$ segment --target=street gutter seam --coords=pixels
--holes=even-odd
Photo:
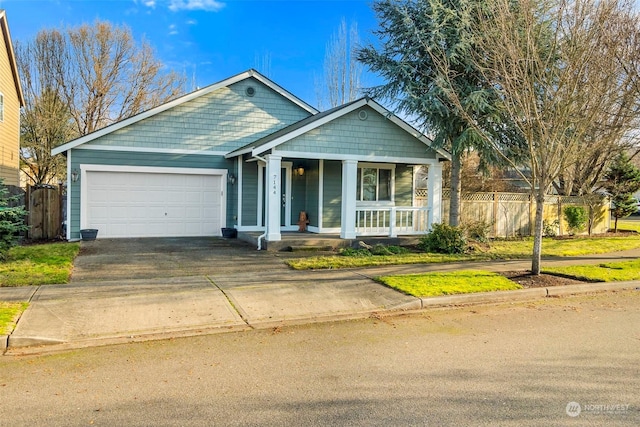
[[[233,309],[236,312],[246,325],[250,327],[251,329],[255,329],[254,326],[249,323],[248,320],[238,308],[229,295],[209,277],[205,276],[208,281],[214,286],[223,294],[227,301]]]

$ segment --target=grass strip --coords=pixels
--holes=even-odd
[[[24,310],[26,310],[28,303],[14,303],[4,302],[0,301],[0,335],[8,334],[12,332],[16,321]]]
[[[580,280],[596,282],[608,282],[623,281],[640,280],[640,258],[632,261],[625,261],[605,263],[594,265],[584,265],[561,267],[544,268],[543,273],[555,274],[572,277]]]
[[[521,286],[496,273],[477,270],[466,270],[453,272],[413,274],[405,275],[383,276],[376,279],[380,282],[392,288],[412,296],[423,297],[496,291],[511,290],[521,289]]]
[[[18,246],[10,249],[5,260],[0,263],[0,287],[10,287],[49,284],[59,284],[68,282],[73,266],[73,262],[79,251],[79,243],[56,243],[54,244],[47,244]]]
[[[531,259],[533,249],[533,238],[528,238],[523,240],[511,241],[494,241],[487,251],[463,255],[451,255],[427,253],[415,253],[391,255],[362,257],[341,256],[337,255],[291,259],[286,263],[295,270],[314,269],[349,268],[395,265],[458,262],[493,260]],[[565,257],[597,254],[621,251],[640,248],[640,236],[627,236],[625,237],[606,237],[563,239],[543,238],[542,257]]]

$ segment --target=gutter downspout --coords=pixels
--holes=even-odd
[[[269,209],[265,209],[265,230],[263,234],[259,236],[258,235],[258,240],[257,249],[258,251],[262,250],[262,246],[261,241],[262,239],[267,238],[266,237],[268,230],[267,231],[268,223],[268,219]],[[267,164],[267,160],[257,155],[252,156],[265,164],[265,168]],[[265,207],[266,205],[266,198],[265,200]],[[265,183],[262,185],[266,185],[266,181]]]

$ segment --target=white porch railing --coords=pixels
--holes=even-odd
[[[424,234],[429,230],[430,220],[431,220],[429,207],[381,207],[379,208],[356,208],[356,235],[363,236],[384,236],[395,237],[399,235],[407,235]]]

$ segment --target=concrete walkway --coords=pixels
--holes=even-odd
[[[467,269],[471,268],[495,271],[524,270],[530,267],[529,261],[407,265],[344,270],[292,271],[283,263],[283,254],[259,252],[238,242],[220,239],[138,239],[97,241],[83,244],[70,284],[15,288],[0,288],[0,301],[30,301],[29,308],[24,312],[12,334],[6,338],[0,337],[0,350],[10,354],[33,353],[115,343],[260,328],[269,328],[291,324],[367,317],[376,314],[423,309],[427,307],[535,299],[557,294],[640,287],[640,282],[594,284],[418,299],[377,284],[372,278],[379,275]],[[543,265],[587,264],[613,260],[640,258],[640,249],[621,253],[546,260]]]

